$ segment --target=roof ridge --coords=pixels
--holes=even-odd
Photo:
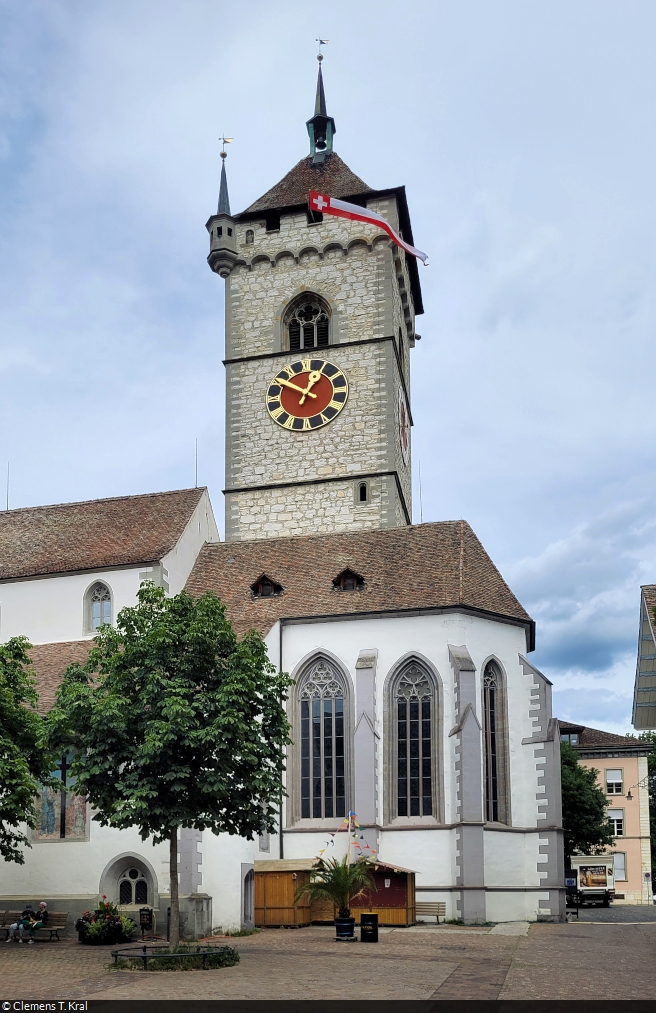
[[[330,150],[321,163],[314,163],[312,155],[303,156],[285,175],[235,217],[244,214],[291,207],[307,201],[309,189],[319,189],[338,198],[375,191],[356,175],[336,152]]]
[[[0,511],[0,519],[9,515],[30,511],[47,510],[75,507],[92,504],[115,502],[127,500],[140,500],[157,497],[177,495],[182,493],[207,491],[207,485],[182,489],[138,494],[128,494],[121,496],[107,497],[78,501],[48,504],[41,504],[16,508]]]

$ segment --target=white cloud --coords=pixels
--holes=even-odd
[[[227,165],[233,209],[243,208],[282,177],[307,149],[305,121],[313,109],[317,23],[331,40],[323,61],[329,110],[337,121],[336,150],[373,187],[406,183],[416,242],[431,255],[431,268],[420,270],[426,310],[413,358],[413,456],[422,461],[424,520],[466,516],[538,622],[538,661],[555,678],[558,700],[588,721],[628,712],[639,583],[655,579],[656,415],[652,407],[656,349],[656,202],[652,179],[656,137],[651,45],[656,8],[647,0],[620,7],[605,0],[519,5],[514,1],[406,5],[363,2],[221,5],[212,0],[25,0],[0,5],[0,459],[11,459],[13,505],[178,487],[192,482],[194,439],[200,437],[201,480],[209,482],[216,513],[222,516],[222,284],[207,270],[205,221],[217,203],[220,132],[235,136]],[[389,52],[413,71],[389,73]]]

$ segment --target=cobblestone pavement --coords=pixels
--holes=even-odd
[[[656,978],[653,974],[653,953],[656,942],[656,924],[593,924],[575,921],[566,925],[537,924],[531,926],[527,937],[519,939],[505,982],[498,999],[652,1000],[656,999]]]
[[[235,967],[199,972],[146,972],[109,971],[110,948],[81,946],[75,938],[56,943],[39,942],[33,946],[0,945],[0,999],[46,1000],[61,999],[343,999],[549,999],[572,998],[572,987],[578,999],[656,999],[656,983],[650,969],[656,936],[656,926],[632,924],[595,925],[583,922],[566,925],[531,925],[526,936],[506,936],[483,930],[444,928],[382,931],[378,945],[335,943],[332,927],[315,927],[299,930],[267,930],[251,936],[228,940],[240,950],[241,962]]]
[[[609,908],[597,907],[587,907],[579,909],[580,920],[605,923],[634,922],[656,922],[656,905],[628,905],[612,904]]]

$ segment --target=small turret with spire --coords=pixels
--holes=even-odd
[[[306,124],[310,140],[310,152],[313,156],[313,163],[320,163],[324,161],[327,153],[333,152],[333,137],[336,132],[334,118],[327,116],[322,71],[323,56],[320,51],[317,57],[319,65],[314,115]]]
[[[212,216],[206,224],[210,237],[210,253],[208,257],[208,262],[211,269],[224,278],[228,277],[237,259],[235,228],[235,223],[230,211],[230,207],[225,162],[227,155],[225,148],[225,143],[231,143],[232,138],[222,137],[223,146],[220,154],[222,161],[218,207],[217,214]]]

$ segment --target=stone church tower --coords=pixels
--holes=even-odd
[[[415,317],[423,312],[417,265],[376,226],[322,215],[308,210],[308,192],[313,189],[377,211],[412,244],[412,233],[404,186],[375,191],[356,176],[333,150],[334,120],[327,115],[320,63],[314,116],[307,122],[311,151],[278,183],[240,214],[230,213],[224,160],[218,211],[207,223],[210,239],[209,267],[226,280],[226,541],[399,527],[412,524],[410,436],[410,350],[416,342]]]

